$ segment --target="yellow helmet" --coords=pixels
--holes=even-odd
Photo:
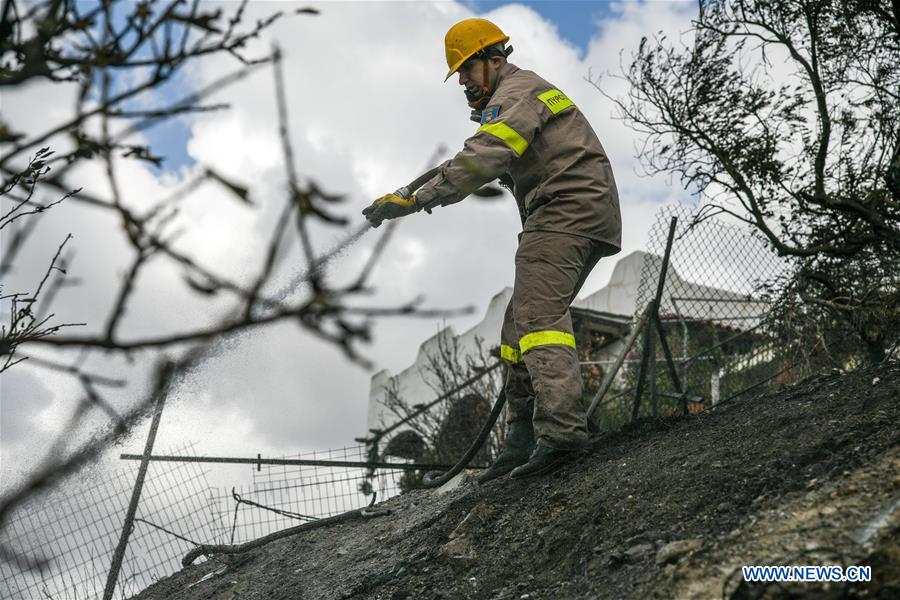
[[[459,22],[450,28],[445,37],[445,51],[447,63],[449,69],[445,81],[467,60],[477,53],[495,44],[508,42],[509,38],[493,23],[485,19],[471,18]]]

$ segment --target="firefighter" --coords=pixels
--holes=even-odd
[[[569,307],[598,259],[620,252],[621,220],[617,190],[608,157],[583,113],[565,93],[536,74],[507,62],[509,37],[489,20],[474,18],[459,22],[446,33],[445,48],[448,70],[445,81],[456,73],[479,127],[454,157],[440,165],[434,176],[413,195],[387,194],[362,211],[373,225],[422,210],[456,203],[481,186],[497,178],[513,192],[523,224],[516,253],[514,289],[502,325],[500,353],[506,363],[507,435],[505,447],[493,464],[478,477],[481,483],[508,473],[515,478],[548,474],[586,446],[588,435],[579,363]]]

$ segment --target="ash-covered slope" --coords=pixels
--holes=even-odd
[[[520,482],[505,478],[480,487],[469,481],[445,492],[417,491],[380,504],[392,514],[324,528],[277,541],[232,559],[229,568],[197,584],[206,574],[223,570],[223,562],[207,561],[159,582],[139,595],[140,600],[214,599],[451,598],[640,598],[781,597],[796,592],[824,597],[900,598],[900,364],[893,364],[819,376],[753,401],[737,402],[700,416],[641,422],[622,432],[601,437],[587,454],[551,478]],[[871,565],[873,583],[754,587],[739,583],[741,564],[818,564]]]

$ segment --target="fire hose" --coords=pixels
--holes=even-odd
[[[506,401],[506,396],[505,391],[501,391],[490,413],[479,434],[466,452],[456,465],[451,469],[442,474],[438,472],[428,472],[423,477],[422,486],[426,488],[432,488],[439,487],[449,481],[469,465],[472,459],[481,448],[489,436],[499,416]]]
[[[427,171],[407,185],[400,188],[393,193],[403,198],[409,198],[411,194],[418,190],[424,184],[438,174],[440,170],[440,165]],[[430,212],[431,205],[425,208]]]

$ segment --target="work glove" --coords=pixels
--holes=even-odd
[[[395,193],[391,193],[383,196],[374,201],[371,205],[363,209],[362,213],[373,227],[378,227],[384,220],[398,218],[418,211],[420,207],[417,205],[416,198],[414,194],[407,198],[400,196]]]

